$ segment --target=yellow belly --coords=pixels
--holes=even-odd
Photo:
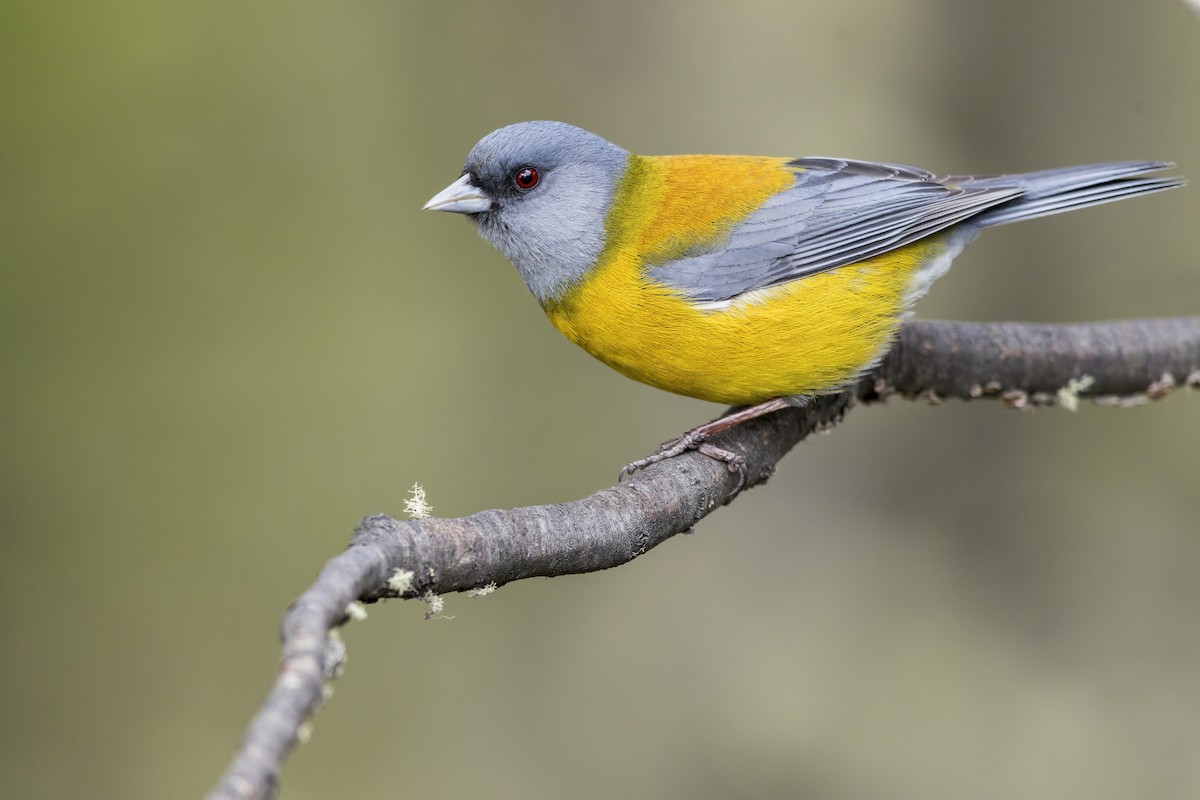
[[[671,392],[719,403],[750,404],[781,396],[812,395],[838,390],[884,353],[897,328],[915,271],[945,250],[941,235],[877,257],[738,297],[726,310],[703,310],[665,287],[648,282],[632,248],[612,252],[582,283],[545,310],[553,323],[566,337],[626,376]]]

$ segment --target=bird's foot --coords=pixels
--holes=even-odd
[[[711,436],[746,421],[787,407],[789,403],[785,398],[776,398],[758,404],[739,409],[725,416],[694,428],[675,439],[664,443],[655,453],[626,465],[620,474],[619,480],[654,463],[677,456],[689,450],[695,450],[711,458],[725,463],[730,471],[738,474],[739,478],[734,494],[744,489],[748,476],[745,456],[706,442]]]
[[[695,450],[713,459],[724,462],[730,471],[738,474],[739,479],[734,491],[735,495],[744,487],[747,479],[746,461],[744,456],[709,443],[705,440],[711,435],[708,424],[693,429],[675,439],[662,444],[655,453],[627,464],[620,473],[620,480],[650,465],[679,455],[690,450]]]

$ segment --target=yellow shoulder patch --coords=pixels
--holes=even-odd
[[[628,170],[617,188],[606,226],[606,246],[598,261],[602,264],[613,251],[628,248],[638,254],[643,265],[652,265],[707,249],[774,195],[790,186],[795,178],[795,171],[787,166],[788,159],[740,156],[631,156]]]

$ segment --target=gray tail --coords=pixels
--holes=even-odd
[[[1144,177],[1149,173],[1175,167],[1171,162],[1131,161],[1069,167],[1022,174],[980,178],[968,177],[944,179],[964,187],[1021,187],[1025,192],[1013,200],[998,205],[975,217],[974,221],[981,226],[988,227],[1049,215],[1178,187],[1187,184],[1182,177]]]

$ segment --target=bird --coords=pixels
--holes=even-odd
[[[745,457],[706,441],[718,432],[756,417],[844,389],[881,361],[913,305],[982,229],[1179,187],[1185,179],[1150,175],[1175,166],[1165,161],[1122,161],[1000,175],[938,175],[918,167],[843,158],[712,155],[637,156],[587,130],[562,122],[542,120],[510,124],[483,137],[470,149],[459,177],[425,204],[424,209],[466,214],[482,236],[511,261],[553,325],[568,339],[627,377],[681,395],[742,408],[690,430],[622,470],[622,476],[694,448],[727,464],[746,483]]]

